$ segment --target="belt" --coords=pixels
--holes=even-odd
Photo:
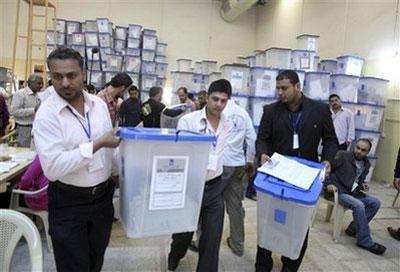
[[[54,182],[54,185],[59,188],[67,191],[79,193],[83,194],[94,195],[98,194],[102,192],[106,189],[107,189],[110,184],[113,181],[110,179],[106,180],[106,181],[99,184],[95,186],[89,187],[80,187],[66,184],[59,181],[58,180]]]
[[[16,126],[25,127],[32,127],[32,124],[18,124],[17,122]]]
[[[219,176],[214,178],[210,180],[206,181],[205,186],[209,186],[221,180],[222,175]]]

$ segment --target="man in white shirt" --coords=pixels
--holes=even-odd
[[[36,113],[40,105],[40,100],[38,94],[43,87],[43,78],[39,75],[35,74],[31,74],[27,81],[28,86],[24,88],[17,91],[13,96],[11,104],[11,108],[10,113],[14,118],[16,123],[17,137],[17,142],[18,146],[25,147],[30,147],[31,143],[31,138],[32,124]]]
[[[239,256],[243,256],[244,238],[244,219],[245,213],[242,204],[245,189],[247,185],[247,180],[251,176],[253,169],[253,162],[255,155],[255,147],[256,135],[251,118],[246,111],[232,100],[229,100],[223,112],[227,118],[231,126],[227,139],[227,143],[223,153],[223,172],[222,179],[225,185],[224,198],[229,219],[230,227],[230,234],[227,239],[227,243],[233,253]],[[246,146],[246,156],[244,151]]]
[[[120,139],[115,137],[107,107],[101,99],[83,91],[84,79],[83,60],[79,52],[69,48],[58,48],[49,55],[47,61],[55,91],[43,103],[37,113],[33,126],[34,141],[45,176],[50,180],[48,190],[49,233],[52,239],[57,271],[100,271],[103,263],[104,255],[110,237],[113,218],[113,210],[112,199],[114,191],[114,184],[110,179],[114,165],[115,148],[119,145]]]
[[[340,97],[336,94],[331,94],[329,97],[329,103],[330,105],[335,132],[338,139],[339,145],[339,150],[347,150],[351,143],[355,138],[355,133],[354,114],[348,109],[342,106]]]
[[[197,271],[212,272],[218,271],[219,250],[223,227],[224,210],[223,195],[224,185],[221,179],[223,171],[223,153],[226,143],[227,136],[229,132],[229,125],[223,113],[222,113],[231,94],[231,86],[228,80],[221,79],[211,83],[208,92],[208,99],[206,107],[204,109],[187,114],[180,119],[178,125],[178,129],[192,131],[207,134],[211,134],[216,136],[217,140],[211,147],[205,184],[200,214],[200,227],[202,231],[199,242],[199,258],[197,266]],[[171,249],[168,258],[168,269],[173,271],[177,268],[180,259],[184,257],[191,242],[193,236],[193,232],[173,234],[172,238]]]

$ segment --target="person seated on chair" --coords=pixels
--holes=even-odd
[[[369,171],[370,163],[367,157],[372,145],[370,140],[363,138],[359,138],[356,143],[352,151],[338,151],[336,155],[332,166],[330,178],[327,185],[327,190],[330,192],[338,191],[339,204],[353,211],[353,220],[345,231],[347,235],[357,238],[357,245],[375,254],[381,255],[386,251],[385,247],[373,241],[370,232],[369,223],[377,212],[380,206],[380,202],[377,198],[365,193],[369,188],[368,184],[364,181]]]
[[[23,190],[32,191],[36,191],[48,185],[49,181],[45,176],[42,169],[39,158],[37,154],[35,158],[22,177],[20,182],[18,183],[16,188]],[[31,195],[24,195],[24,199],[26,206],[33,210],[48,210],[48,200],[47,189],[37,194]]]
[[[396,190],[399,191],[400,191],[400,149],[399,147],[397,158],[395,169],[393,184]],[[395,239],[399,241],[400,241],[400,228],[399,228],[396,230],[389,226],[387,229],[388,229],[390,235]],[[393,205],[394,207],[395,202],[394,200]]]

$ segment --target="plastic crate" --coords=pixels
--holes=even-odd
[[[81,23],[78,21],[66,21],[66,33],[68,34],[72,34],[77,32],[81,32]]]
[[[145,35],[145,33],[142,37],[142,47],[143,49],[152,50],[156,50],[157,44],[157,36],[153,35]]]
[[[303,88],[305,80],[305,76],[306,72],[301,70],[294,70],[297,74],[298,75],[301,88]]]
[[[159,42],[157,44],[156,54],[159,55],[166,55],[166,53],[167,43],[163,43]]]
[[[163,63],[166,62],[166,56],[160,55],[156,55],[155,58],[155,62]]]
[[[236,62],[240,64],[247,65],[248,65],[247,62],[247,58],[245,57],[239,56],[237,57],[236,58]]]
[[[141,68],[141,60],[139,56],[132,56],[126,55],[124,58],[124,63],[125,71],[130,72],[139,73]]]
[[[99,46],[98,33],[96,32],[85,32],[85,42],[86,46],[93,46],[97,47]]]
[[[147,61],[154,61],[155,55],[155,51],[151,50],[148,50],[142,49],[142,60]]]
[[[314,67],[314,58],[316,54],[315,51],[300,50],[298,49],[296,50],[292,50],[291,57],[291,68],[296,70],[313,71]]]
[[[232,94],[245,95],[249,95],[250,93],[250,87],[249,80],[250,70],[248,66],[244,65],[236,64],[238,65],[232,64],[225,64],[227,65],[223,65],[219,68],[221,69],[222,77],[230,81],[232,88]]]
[[[122,55],[110,54],[106,54],[106,61],[105,59],[106,64],[105,67],[107,71],[113,71],[120,72],[122,69],[123,60],[123,56]]]
[[[58,32],[65,33],[67,29],[66,28],[66,20],[62,19],[56,19],[56,31]]]
[[[252,55],[251,56],[247,56],[246,59],[246,65],[250,67],[252,67],[256,66],[256,57]]]
[[[201,91],[206,89],[206,86],[208,82],[208,75],[197,73],[193,73],[191,89],[191,91],[197,93]]]
[[[337,69],[337,73],[341,74],[341,73],[350,75],[359,76],[360,76],[363,68],[364,62],[364,58],[358,56],[354,56],[348,55],[347,56],[343,56],[337,57],[338,64]]]
[[[217,71],[217,61],[209,60],[203,60],[202,63],[202,74],[209,74]]]
[[[65,46],[66,44],[66,34],[61,32],[56,32],[57,38],[57,45],[60,46]]]
[[[104,74],[105,84],[109,83],[114,76],[118,74],[118,72],[112,71],[104,71]]]
[[[156,82],[156,86],[159,87],[163,88],[165,87],[166,79],[165,77],[157,77]]]
[[[364,103],[358,103],[356,104],[352,104],[349,108],[354,112],[355,128],[358,129],[364,129],[374,131],[379,131],[383,117],[384,112],[385,108],[384,106],[373,105]]]
[[[166,63],[160,63],[156,62],[156,68],[155,70],[158,77],[162,78],[166,77],[168,64]]]
[[[155,74],[156,70],[155,72],[155,62],[147,61],[142,60],[141,71],[141,73],[151,74]]]
[[[99,33],[98,35],[99,43],[100,47],[110,47],[112,46],[111,42],[112,38],[110,34],[108,33]]]
[[[141,78],[141,90],[149,91],[151,87],[152,87],[156,86],[157,80],[157,75],[153,74],[142,73]]]
[[[96,89],[100,89],[104,87],[104,75],[102,71],[96,70],[92,70],[91,77],[91,83]]]
[[[262,67],[266,66],[266,58],[265,51],[261,50],[255,50],[255,66]]]
[[[321,60],[320,63],[320,71],[323,72],[328,72],[332,74],[336,74],[337,72],[337,60],[325,59],[327,60]]]
[[[336,94],[340,96],[342,102],[352,102],[356,103],[357,101],[357,90],[359,82],[359,77],[355,76],[348,75],[342,74],[333,74],[332,76],[331,74],[330,85],[330,94]]]
[[[194,63],[193,72],[196,73],[202,73],[202,63],[201,61],[197,61],[195,62]]]
[[[72,45],[85,45],[85,37],[84,33],[82,33],[76,32],[78,33],[74,33],[70,36],[72,36]]]
[[[106,54],[111,54],[113,53],[113,49],[112,51],[111,47],[101,47],[99,48],[100,54],[100,56],[102,60],[106,60]]]
[[[249,111],[249,97],[246,95],[240,95],[236,94],[231,96],[231,100],[235,102],[238,105],[247,111]]]
[[[330,73],[324,72],[306,72],[305,77],[303,91],[303,93],[307,96],[312,99],[319,100],[329,100]]]
[[[381,78],[369,77],[361,77],[359,82],[358,93],[358,102],[364,103],[368,103],[380,105],[386,105],[387,90],[387,86],[389,81]]]
[[[314,56],[313,66],[312,71],[315,72],[319,72],[320,61],[320,57],[316,55],[317,56]]]
[[[118,39],[126,41],[128,32],[128,28],[127,27],[119,26],[115,26],[115,30],[114,35],[115,39]]]
[[[222,78],[222,73],[220,72],[213,72],[209,74],[209,84],[213,82]],[[207,88],[208,90],[208,87]]]
[[[190,90],[192,89],[193,73],[191,72],[173,71],[172,73],[171,71],[172,79],[172,89],[173,91],[177,91],[180,87],[185,87]]]
[[[126,50],[126,55],[136,56],[140,56],[141,51],[140,48],[129,48],[129,46]]]
[[[298,48],[305,50],[316,51],[318,50],[318,40],[319,36],[317,35],[303,34],[296,37],[297,41]]]
[[[128,73],[128,74],[132,80],[133,84],[132,82],[133,85],[138,87],[139,85],[139,73]]]
[[[95,20],[86,20],[85,22],[85,26],[84,31],[87,32],[96,32],[100,31],[98,29],[97,21]]]
[[[185,59],[181,58],[176,60],[177,64],[177,70],[180,72],[190,72],[191,70],[191,66],[192,60],[190,59]]]
[[[250,68],[250,94],[254,96],[265,97],[276,97],[276,77],[279,73],[279,69],[263,67],[259,67],[255,66],[255,67]]]
[[[153,35],[155,36],[157,31],[152,29],[148,29],[147,28],[143,29],[143,35]]]
[[[128,27],[128,37],[130,38],[134,38],[139,39],[141,37],[142,27],[141,25],[133,24],[129,24]]]
[[[266,66],[274,68],[287,69],[291,68],[291,49],[273,47],[266,50],[265,53],[266,62]]]
[[[140,46],[140,39],[138,38],[133,38],[129,37],[127,43],[127,48],[139,48]]]
[[[276,97],[261,97],[252,96],[249,100],[249,112],[254,126],[259,126],[263,113],[263,109],[265,105],[273,103],[277,101],[279,99]]]
[[[99,60],[92,60],[94,61],[88,60],[87,62],[87,66],[88,74],[89,76],[90,70],[94,70],[101,71],[103,66],[101,61]]]
[[[109,20],[108,18],[96,18],[97,25],[99,33],[107,33],[112,34],[112,24]]]

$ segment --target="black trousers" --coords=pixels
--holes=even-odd
[[[199,258],[197,266],[197,271],[202,272],[218,272],[219,250],[223,229],[224,209],[223,194],[224,186],[220,178],[218,178],[205,185],[200,214],[200,223],[201,235],[199,241]],[[193,232],[185,232],[185,233],[172,234],[172,239],[170,255],[175,259],[178,260],[184,257],[192,240]]]
[[[257,246],[256,264],[255,267],[257,272],[268,272],[272,270],[273,266],[272,251]],[[308,240],[308,235],[309,231],[308,230],[298,259],[294,260],[284,256],[280,257],[283,265],[282,272],[291,272],[298,271],[307,248]]]
[[[114,183],[108,180],[106,184],[102,189],[92,193],[88,193],[81,191],[74,191],[77,187],[66,185],[61,186],[56,182],[49,182],[48,192],[49,232],[51,236],[56,264],[57,271],[101,271],[103,263],[105,250],[108,244],[111,232],[114,211],[112,201],[114,190]]]

